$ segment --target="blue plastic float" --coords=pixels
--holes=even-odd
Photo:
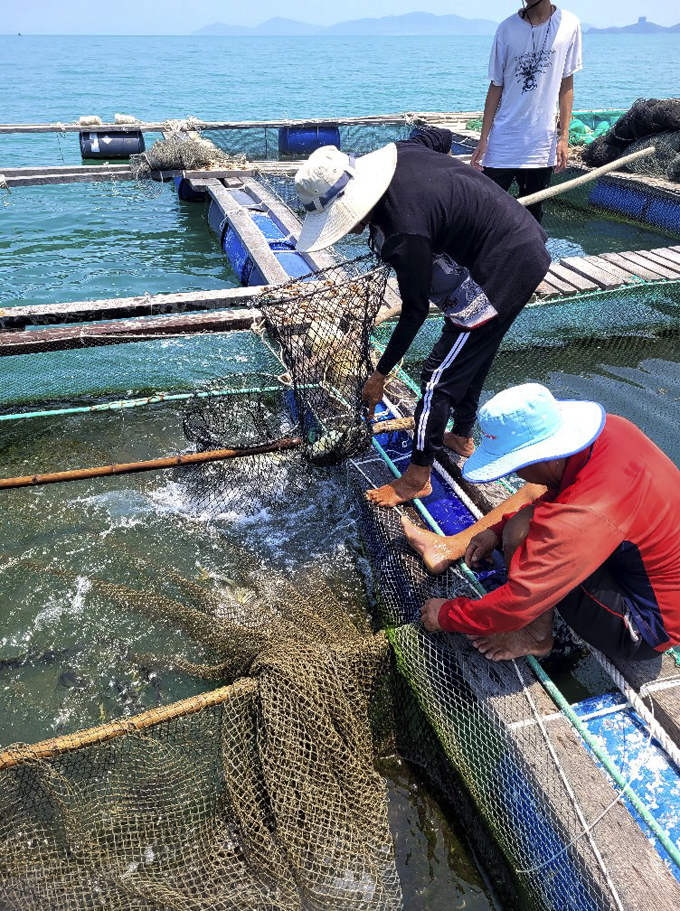
[[[341,148],[341,140],[339,128],[337,124],[328,123],[315,126],[302,126],[280,127],[278,135],[279,154],[289,156],[304,156],[309,154],[322,146],[331,145]]]

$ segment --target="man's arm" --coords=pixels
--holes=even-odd
[[[569,129],[573,106],[573,98],[574,94],[573,85],[573,74],[562,79],[559,92],[559,120],[560,138],[557,147],[557,154],[555,172],[558,173],[566,168],[568,157],[568,149]]]
[[[432,253],[429,241],[424,236],[402,234],[390,237],[384,244],[381,253],[382,258],[395,269],[402,301],[401,313],[386,348],[377,365],[376,369],[364,385],[361,399],[367,406],[369,419],[373,418],[376,406],[383,396],[385,378],[406,353],[429,312],[429,297],[432,274]]]
[[[622,532],[599,514],[584,506],[554,502],[536,506],[527,538],[513,556],[507,583],[478,600],[461,597],[443,603],[439,609],[438,624],[443,630],[482,635],[514,631],[522,628],[560,601],[605,562],[624,538]]]
[[[492,81],[489,86],[485,102],[480,141],[472,156],[470,164],[478,170],[482,171],[482,166],[481,161],[486,150],[491,129],[501,98],[503,91],[503,85],[497,85]]]

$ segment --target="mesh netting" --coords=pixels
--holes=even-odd
[[[357,629],[329,589],[312,571],[286,582],[251,572],[255,597],[232,607],[203,604],[202,609],[157,596],[135,606],[153,617],[161,613],[221,657],[218,666],[202,667],[174,660],[190,672],[229,679],[248,674],[225,689],[93,731],[28,748],[18,745],[0,754],[0,837],[3,848],[0,869],[0,903],[6,909],[180,909],[397,909],[401,904],[382,779],[374,771],[368,705],[389,657],[385,638]],[[121,605],[130,606],[131,590],[118,590]]]
[[[442,576],[431,576],[406,545],[396,512],[377,509],[360,496],[366,488],[384,480],[384,467],[377,458],[353,460],[350,473],[363,505],[362,525],[378,592],[378,612],[396,656],[397,664],[448,759],[514,873],[521,895],[520,906],[563,911],[634,907],[636,884],[629,868],[629,852],[621,852],[620,827],[633,834],[636,828],[615,798],[615,792],[603,780],[565,718],[554,714],[554,705],[524,661],[492,663],[479,654],[462,635],[428,634],[415,620],[420,606],[428,597],[475,596],[477,585],[455,567]],[[437,768],[437,758],[417,749],[418,740],[426,733],[416,717],[403,718],[405,728],[412,724],[410,755],[447,787],[447,775]],[[636,833],[627,848],[631,853],[649,850],[642,832]],[[676,895],[677,886],[671,876],[664,884],[665,896]]]
[[[638,99],[628,111],[622,115],[607,132],[593,140],[582,152],[583,161],[587,164],[596,167],[606,164],[628,153],[653,144],[657,146],[658,154],[635,167],[645,168],[645,172],[677,180],[680,167],[678,160],[678,134],[680,130],[680,99]]]
[[[179,170],[197,170],[214,167],[242,167],[246,160],[245,154],[230,155],[196,133],[189,136],[182,132],[170,132],[166,138],[156,141],[147,152],[130,156],[130,165],[133,175],[137,180],[148,178],[152,171]]]
[[[413,124],[406,118],[400,123],[356,124],[339,124],[336,133],[333,125],[320,125],[320,141],[315,136],[316,127],[302,128],[305,132],[307,143],[338,144],[341,149],[349,154],[364,155],[388,143],[407,138],[413,128]],[[244,153],[249,161],[274,160],[290,158],[306,158],[309,152],[287,152],[278,127],[253,127],[202,131],[202,135],[224,151],[229,155],[236,155]],[[328,126],[333,127],[329,132]]]
[[[387,274],[383,266],[360,273],[356,270],[373,264],[370,257],[322,270],[309,277],[312,281],[296,280],[274,288],[257,302],[263,315],[262,331],[276,344],[289,374],[282,378],[290,384],[288,393],[284,389],[255,394],[253,390],[244,399],[197,400],[190,405],[185,420],[185,436],[201,450],[266,443],[292,437],[300,438],[299,451],[251,459],[254,499],[264,496],[274,505],[283,489],[305,484],[305,463],[319,466],[332,465],[367,448],[372,433],[362,413],[361,392],[370,370],[370,334],[383,299]],[[195,473],[203,476],[209,508],[235,505],[236,490],[223,475],[240,468],[213,465]],[[241,507],[253,509],[253,501]]]

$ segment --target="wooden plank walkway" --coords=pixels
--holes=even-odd
[[[231,312],[212,314],[192,314],[182,317],[165,316],[142,319],[101,322],[96,324],[0,333],[0,357],[18,355],[62,351],[121,343],[143,341],[155,337],[225,332],[250,329],[254,322],[260,315],[258,310],[240,309]]]
[[[179,128],[185,130],[221,130],[286,127],[297,126],[315,126],[330,123],[349,126],[356,125],[409,124],[420,121],[429,123],[447,120],[464,120],[481,116],[481,112],[402,112],[390,114],[347,117],[328,116],[321,118],[267,120],[263,121],[204,121],[193,118],[182,118],[159,121],[137,121],[125,124],[107,123],[84,125],[77,122],[57,122],[37,124],[20,123],[16,124],[0,124],[0,134],[27,133],[102,131],[129,132],[133,131],[162,132]]]
[[[537,290],[534,303],[540,303],[553,298],[577,295],[588,291],[607,290],[648,282],[680,281],[680,247],[665,247],[651,250],[631,251],[580,257],[566,257],[552,264],[544,280]]]
[[[112,180],[127,181],[134,180],[129,164],[105,164],[94,166],[74,164],[65,166],[48,166],[25,168],[0,168],[0,176],[3,181],[0,186],[14,188],[48,185],[55,185],[79,182],[99,182]],[[170,180],[176,176],[199,180],[252,177],[259,172],[282,176],[293,176],[303,160],[281,161],[259,161],[249,162],[247,168],[237,167],[232,169],[218,168],[211,170],[169,170],[161,172],[154,171],[151,176],[156,180]]]

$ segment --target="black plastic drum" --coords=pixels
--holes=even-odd
[[[81,131],[79,136],[82,159],[128,159],[131,155],[140,153],[146,150],[142,131],[130,131],[98,130],[96,131]]]

